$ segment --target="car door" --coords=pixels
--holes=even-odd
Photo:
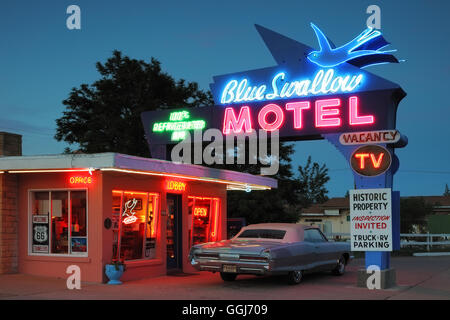
[[[305,240],[313,245],[315,261],[314,260],[315,269],[322,269],[327,268],[327,266],[334,262],[333,259],[333,249],[332,247],[326,238],[320,231],[319,229],[315,228],[305,229]]]
[[[316,228],[311,228],[309,232],[309,237],[311,237],[314,244],[317,255],[317,268],[322,269],[328,269],[336,264],[336,254],[335,245],[333,242],[329,242],[320,230]]]

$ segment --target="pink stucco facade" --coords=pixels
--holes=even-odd
[[[102,282],[107,281],[104,271],[105,265],[111,261],[113,253],[113,231],[105,226],[105,219],[112,218],[112,190],[125,190],[139,192],[149,192],[158,194],[160,203],[156,213],[160,219],[157,227],[156,248],[156,257],[150,260],[140,259],[126,262],[127,269],[122,278],[123,281],[148,277],[162,276],[167,273],[166,251],[167,205],[166,197],[169,192],[165,188],[167,177],[161,176],[149,176],[118,172],[104,172],[96,170],[92,174],[90,183],[70,184],[70,177],[75,174],[71,172],[37,173],[29,173],[15,174],[18,181],[17,214],[18,220],[17,234],[18,244],[18,272],[28,274],[53,277],[67,278],[66,270],[69,265],[78,265],[81,270],[81,281]],[[75,256],[56,254],[39,254],[31,252],[30,193],[37,190],[87,190],[87,256]],[[187,273],[195,271],[189,264],[188,257],[190,246],[190,232],[192,215],[188,211],[188,196],[220,198],[220,206],[216,240],[226,239],[226,185],[221,183],[186,180],[186,190],[177,193],[181,195],[181,266],[180,270]]]

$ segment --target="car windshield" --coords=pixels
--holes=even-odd
[[[283,230],[263,229],[247,229],[249,230],[245,230],[237,237],[240,238],[254,238],[273,239],[283,239],[287,231]]]

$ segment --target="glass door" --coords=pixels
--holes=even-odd
[[[167,233],[167,269],[181,269],[181,218],[182,218],[181,214],[182,210],[181,203],[181,195],[173,194],[167,194],[167,209],[168,213],[167,220],[167,227],[166,231]]]

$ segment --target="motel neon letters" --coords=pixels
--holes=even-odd
[[[284,108],[277,104],[273,103],[269,103],[260,109],[257,116],[257,122],[262,130],[271,131],[281,129],[284,124],[286,116],[285,112],[291,112],[293,117],[292,127],[297,130],[304,128],[304,114],[307,112],[314,112],[314,128],[340,127],[343,123],[342,98],[318,99],[313,104],[309,101],[301,101],[289,102],[285,104]],[[245,132],[250,133],[255,129],[250,107],[248,106],[242,106],[237,116],[234,108],[230,107],[225,108],[223,123],[223,133],[228,134],[232,133],[237,134]],[[355,96],[348,97],[348,118],[346,120],[350,126],[369,125],[376,123],[374,115],[362,115],[359,111],[359,98]]]

